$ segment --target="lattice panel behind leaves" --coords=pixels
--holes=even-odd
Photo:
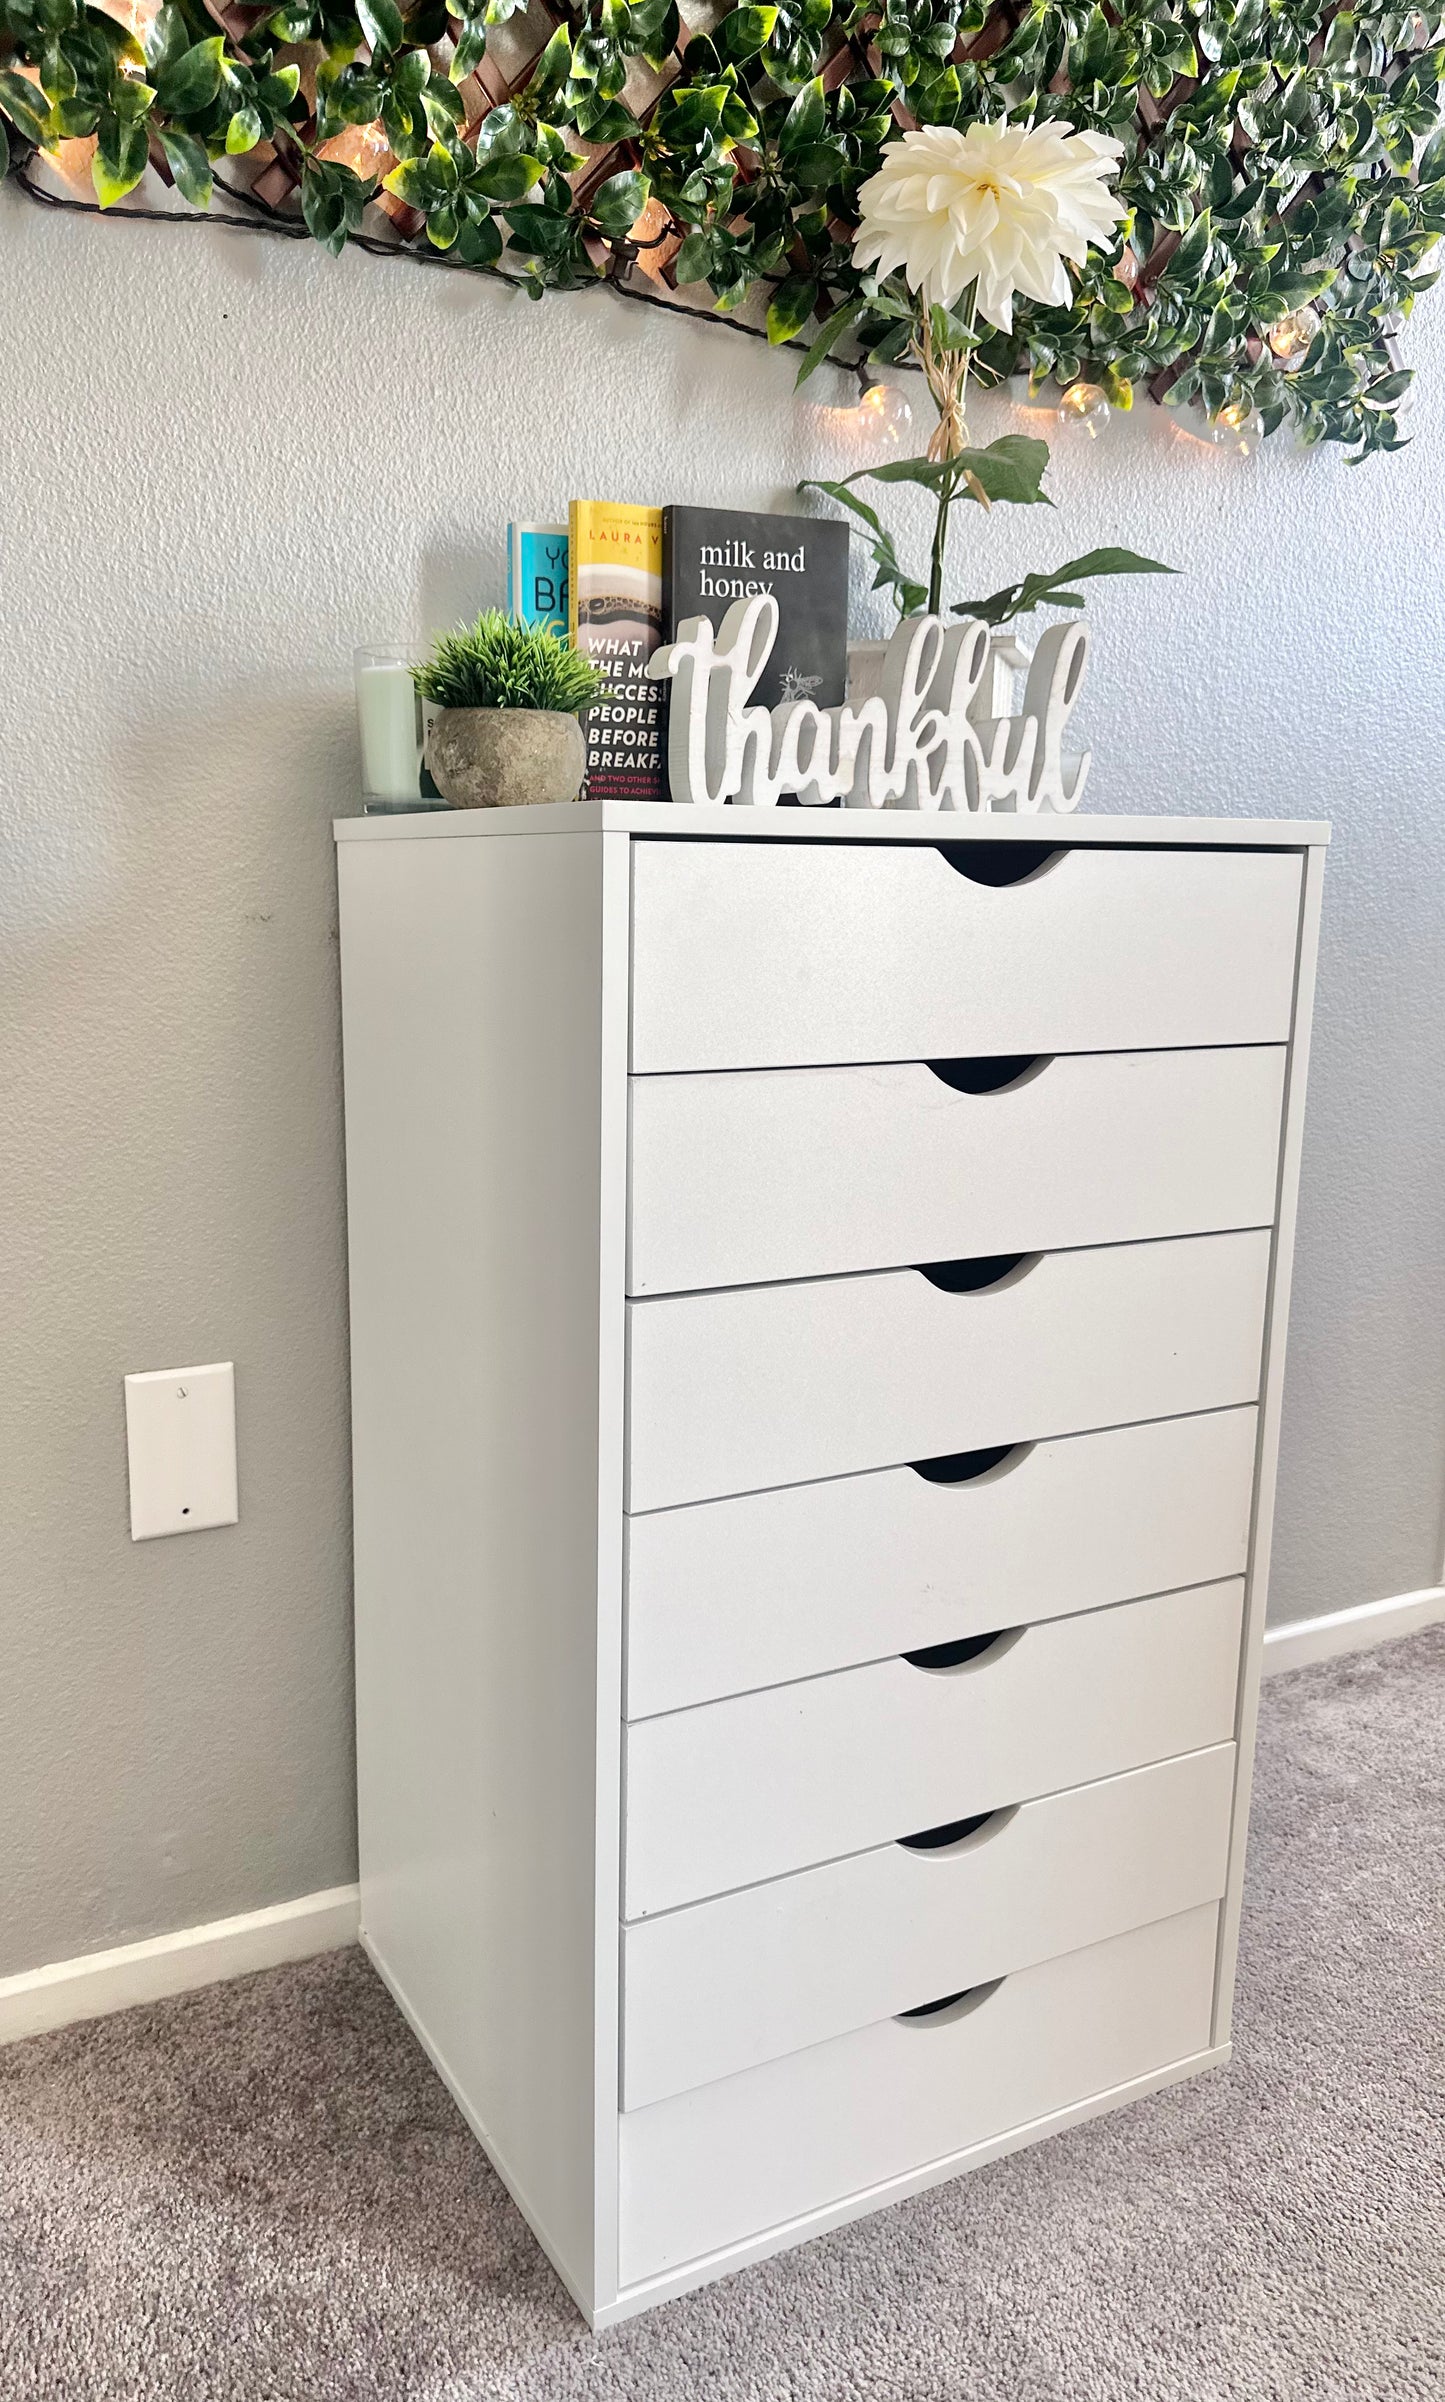
[[[765,313],[769,338],[886,362],[906,352],[912,311],[902,283],[859,274],[850,255],[858,188],[902,129],[1002,116],[1064,117],[1127,143],[1119,188],[1133,211],[1114,256],[1090,259],[1069,309],[1020,305],[1014,335],[992,335],[975,356],[976,375],[1095,380],[1126,406],[1136,386],[1219,409],[1257,405],[1268,429],[1291,419],[1306,437],[1391,449],[1408,374],[1392,350],[1445,224],[1445,19],[1433,13],[1302,0],[1210,0],[1203,8],[1089,0],[884,0],[881,7],[801,0],[679,14],[676,0],[602,0],[574,11],[547,0],[483,0],[476,15],[451,15],[442,0],[285,0],[277,10],[194,0],[115,0],[112,14],[74,0],[0,0],[0,156],[32,190],[31,151],[86,144],[98,202],[114,206],[151,165],[196,208],[210,205],[217,178],[230,207],[295,214],[328,251],[379,227],[396,243],[429,245],[465,269],[518,276],[537,294],[596,282],[721,312]]]

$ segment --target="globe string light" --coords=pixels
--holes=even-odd
[[[1057,414],[1063,424],[1080,426],[1090,439],[1097,439],[1110,422],[1112,410],[1107,394],[1101,386],[1086,380],[1079,380],[1069,385],[1059,400]]]

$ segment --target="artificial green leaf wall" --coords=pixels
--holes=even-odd
[[[907,126],[1012,116],[1065,118],[1127,144],[1119,187],[1132,211],[1113,255],[1090,258],[1069,308],[1020,305],[1013,335],[991,334],[973,362],[983,383],[1015,373],[1199,403],[1211,414],[1247,408],[1363,454],[1396,446],[1408,373],[1393,348],[1445,230],[1445,19],[1427,11],[1303,0],[1094,1],[782,0],[686,18],[674,0],[469,0],[453,14],[442,0],[284,0],[276,9],[168,0],[141,37],[87,0],[0,0],[0,168],[31,188],[34,150],[85,140],[97,203],[120,205],[152,163],[192,205],[293,216],[331,253],[362,232],[444,253],[461,269],[517,275],[537,294],[603,279],[658,298],[663,281],[700,305],[755,316],[772,341],[810,345],[810,357],[896,359],[906,349],[910,314],[901,283],[857,271],[849,247],[860,185]]]

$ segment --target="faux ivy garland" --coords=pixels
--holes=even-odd
[[[1196,399],[1211,413],[1257,407],[1265,422],[1369,452],[1398,444],[1397,406],[1410,378],[1391,351],[1445,224],[1445,17],[1370,4],[1343,10],[1311,0],[1210,0],[1200,9],[1145,1],[885,0],[877,7],[804,0],[733,8],[690,34],[673,0],[482,2],[474,15],[450,16],[443,0],[287,0],[275,11],[197,0],[113,0],[115,16],[78,0],[0,0],[0,161],[28,184],[31,149],[94,136],[93,184],[101,206],[115,205],[154,162],[195,208],[209,205],[218,162],[250,158],[262,197],[234,194],[252,210],[295,189],[309,232],[335,253],[379,200],[402,241],[427,241],[474,270],[515,263],[533,291],[607,279],[636,286],[641,256],[672,284],[708,286],[714,307],[732,311],[762,285],[774,342],[815,330],[806,366],[835,352],[890,361],[906,348],[912,305],[898,276],[859,267],[850,248],[859,188],[909,126],[1063,118],[1125,145],[1117,188],[1129,211],[1115,244],[1090,260],[1066,306],[1027,300],[973,352],[972,373],[984,385],[1016,372],[1098,384],[1121,406],[1141,381],[1157,397]]]

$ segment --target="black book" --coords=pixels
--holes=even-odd
[[[767,708],[805,698],[822,708],[840,706],[846,697],[849,534],[842,521],[675,505],[663,510],[662,571],[664,640],[671,640],[685,621],[702,615],[718,629],[731,603],[763,590],[773,593],[779,608],[778,635],[751,702]]]

